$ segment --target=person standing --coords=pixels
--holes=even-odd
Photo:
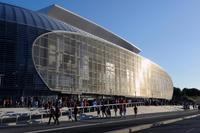
[[[117,116],[117,112],[118,108],[117,105],[114,105],[114,106],[115,118]]]
[[[75,121],[77,121],[77,117],[78,111],[77,105],[75,103],[74,110],[74,117]]]
[[[138,110],[136,104],[134,107],[134,111],[135,117],[136,117]]]
[[[48,125],[50,124],[52,117],[55,122],[54,114],[55,116],[54,112],[55,113],[53,106],[50,106],[50,111],[49,109],[50,114],[49,112],[49,118]]]
[[[56,106],[55,111],[55,119],[54,124],[60,125],[59,124],[59,118],[61,114],[60,110],[58,106]]]

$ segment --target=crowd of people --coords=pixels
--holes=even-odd
[[[114,108],[112,108],[114,112],[114,116],[116,117],[118,116],[118,112],[119,112],[119,116],[121,117],[125,116],[123,117],[126,117],[126,113],[127,103],[123,103],[121,104],[119,103],[111,106]],[[111,110],[109,105],[105,106],[104,104],[101,106],[96,107],[97,115],[97,117],[111,117]],[[135,105],[133,109],[134,111],[135,117],[137,114],[137,106]],[[102,111],[102,115],[101,116],[100,111]]]
[[[53,103],[60,102],[61,105],[59,106],[66,107],[73,107],[76,102],[77,106],[82,106],[80,107],[96,105],[109,104],[120,103],[118,102],[122,99],[129,103],[130,102],[143,102],[145,106],[146,105],[161,105],[170,104],[169,101],[164,100],[160,99],[161,100],[155,99],[141,99],[143,98],[132,99],[118,98],[113,100],[113,99],[108,100],[102,99],[87,100],[86,98],[78,100],[76,99],[78,98],[60,97],[60,98],[56,96],[46,97],[23,97],[23,96],[19,98],[10,98],[12,97],[4,98],[0,98],[0,106],[3,107],[30,107],[28,108],[35,107],[43,107],[48,108],[49,104],[49,103]]]
[[[102,118],[108,118],[112,116],[111,112],[111,108],[112,110],[113,108],[114,114],[113,116],[118,117],[126,117],[126,114],[127,106],[129,106],[128,101],[124,99],[115,100],[115,102],[107,101],[104,100],[104,101],[99,102],[99,101],[95,99],[92,103],[92,106],[88,106],[91,105],[87,102],[89,101],[83,100],[83,101],[79,103],[79,107],[78,107],[76,102],[73,103],[73,106],[71,103],[68,107],[67,116],[68,114],[68,119],[71,121],[77,121],[77,115],[80,114],[80,115],[85,112],[88,108],[88,107],[94,109],[92,110],[97,112],[97,117]],[[61,106],[59,106],[60,102],[58,102],[55,104],[49,103],[47,109],[48,107],[49,113],[49,119],[48,124],[50,124],[52,119],[54,120],[54,124],[59,124],[59,118],[61,114],[60,110]],[[136,104],[133,108],[135,117],[137,114],[137,107]],[[111,102],[111,104],[109,103]]]
[[[10,99],[4,99],[2,103],[3,103],[3,107],[9,107],[15,105],[15,107],[30,107],[28,108],[34,107],[38,108],[38,107],[46,109],[44,110],[49,110],[49,120],[48,124],[50,124],[52,120],[53,120],[55,124],[59,124],[59,118],[61,115],[61,111],[59,110],[63,107],[68,107],[69,110],[67,111],[68,117],[70,121],[77,121],[77,115],[86,112],[88,108],[89,105],[91,110],[98,112],[97,113],[97,117],[102,118],[108,118],[112,116],[119,117],[126,117],[127,113],[127,107],[131,105],[130,103],[134,103],[139,102],[144,104],[142,105],[149,105],[153,104],[158,105],[165,103],[162,101],[157,101],[141,99],[136,99],[116,98],[98,99],[88,100],[87,98],[83,98],[78,100],[77,98],[65,97],[66,98],[60,97],[56,97],[45,99],[40,98],[36,97],[22,97],[15,101],[14,101]],[[133,106],[133,110],[136,117],[138,111],[137,106]],[[112,112],[111,110],[113,110],[113,115],[111,114]]]
[[[0,99],[0,106],[7,107],[28,107],[43,108],[46,110],[48,110],[48,114],[49,118],[48,124],[50,124],[53,119],[54,123],[55,124],[59,125],[59,118],[61,115],[61,111],[60,109],[64,107],[68,107],[67,116],[68,114],[68,119],[71,121],[78,121],[78,120],[77,116],[83,114],[83,113],[88,111],[89,107],[92,110],[97,112],[97,117],[102,118],[108,118],[112,116],[119,117],[126,117],[127,113],[127,107],[132,107],[134,112],[133,115],[137,116],[138,112],[138,109],[136,104],[130,104],[133,103],[142,103],[142,105],[164,105],[169,104],[169,101],[156,99],[135,99],[117,98],[97,99],[88,100],[87,98],[83,98],[79,100],[77,98],[73,98],[65,97],[67,98],[59,97],[61,98],[56,97],[52,98],[44,99],[36,97],[21,97],[20,99],[14,100],[10,98]],[[184,109],[189,109],[191,104],[192,103],[184,103],[183,106]],[[198,108],[200,111],[200,104],[198,107],[194,104],[192,104],[194,108]],[[114,113],[113,115],[110,113]]]

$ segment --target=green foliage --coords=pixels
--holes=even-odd
[[[199,90],[195,88],[184,88],[182,91],[180,88],[174,87],[174,91],[173,95],[172,100],[173,101],[176,103],[187,102],[195,102],[199,100],[200,98],[200,90]]]
[[[181,89],[179,88],[174,87],[173,98],[181,97],[182,95]]]
[[[194,88],[188,89],[189,88],[184,88],[182,91],[182,93],[186,95],[187,96],[200,96],[200,91],[198,89]]]

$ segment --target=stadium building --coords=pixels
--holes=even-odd
[[[8,97],[14,98],[27,97],[46,97],[69,96],[79,96],[83,97],[98,96],[120,96],[132,98],[149,98],[164,99],[171,100],[173,91],[173,84],[169,75],[158,65],[140,55],[140,49],[126,40],[98,25],[57,5],[53,5],[38,11],[33,11],[0,2],[0,95],[1,99]]]

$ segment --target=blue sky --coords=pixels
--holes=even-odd
[[[141,55],[145,56],[160,65],[169,73],[173,80],[174,86],[182,88],[185,87],[195,87],[200,89],[200,15],[200,0],[127,0],[0,0],[2,2],[13,4],[19,6],[33,10],[37,10],[52,4],[57,4],[94,22],[117,34],[142,49]]]

